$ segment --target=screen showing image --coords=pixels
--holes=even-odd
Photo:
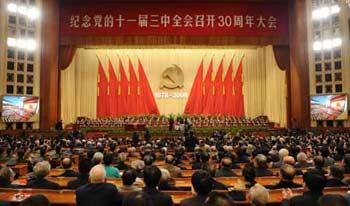
[[[341,94],[337,95],[328,95],[312,96],[311,99],[311,119],[315,121],[316,120],[345,120],[348,118],[347,105],[347,95],[345,94]]]
[[[38,120],[39,102],[39,98],[37,97],[15,96],[3,96],[2,99],[2,120],[5,122],[33,122]]]

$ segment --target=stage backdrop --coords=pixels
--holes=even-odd
[[[104,112],[111,113],[126,114],[126,110],[131,110],[136,107],[145,109],[151,113],[170,114],[180,114],[184,113],[186,105],[191,94],[191,90],[194,84],[199,69],[203,68],[203,83],[207,78],[208,70],[212,69],[211,80],[214,88],[218,72],[224,82],[227,71],[232,68],[233,80],[241,67],[242,71],[242,88],[244,107],[243,115],[252,118],[262,115],[267,115],[271,121],[278,123],[282,126],[286,126],[286,104],[287,96],[286,73],[277,67],[271,46],[265,47],[226,48],[222,47],[198,47],[164,46],[156,48],[139,47],[126,47],[115,49],[78,49],[70,66],[65,70],[61,72],[61,110],[64,123],[74,122],[77,117],[82,116],[94,118]],[[120,95],[123,87],[127,89],[128,95],[133,94],[132,90],[136,91],[136,95],[152,92],[147,94],[147,98],[136,102],[131,100],[121,109],[112,109],[113,100],[106,100],[103,93],[110,95],[111,90],[115,94]],[[123,85],[121,80],[126,78],[129,82],[131,77],[140,80],[137,85]],[[101,108],[101,96],[103,101],[105,105]],[[104,85],[103,81],[108,81],[109,85]],[[154,97],[156,105],[151,104]],[[202,102],[195,102],[201,104],[206,107]],[[151,88],[148,88],[147,80]],[[116,85],[110,82],[118,82]],[[218,109],[213,105],[214,110]],[[125,74],[120,71],[124,70]],[[144,71],[144,75],[140,74]]]

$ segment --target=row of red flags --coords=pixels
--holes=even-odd
[[[185,109],[185,114],[198,115],[219,115],[236,116],[240,117],[244,115],[243,77],[243,71],[242,56],[235,76],[233,79],[233,57],[231,60],[225,76],[223,79],[223,57],[222,59],[216,73],[214,81],[212,80],[213,70],[213,59],[211,59],[205,78],[203,80],[203,72],[204,68],[203,63],[203,59],[198,69]]]
[[[129,79],[128,79],[121,60],[119,58],[119,68],[120,78],[118,79],[110,59],[108,63],[108,67],[109,81],[100,60],[98,58],[98,85],[97,108],[97,117],[105,117],[109,116],[113,117],[127,115],[152,114],[159,115],[159,111],[154,98],[152,91],[140,60],[138,60],[138,70],[139,78],[137,78],[134,67],[130,59],[129,60]]]

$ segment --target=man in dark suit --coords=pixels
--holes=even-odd
[[[158,184],[159,184],[161,176],[161,172],[159,168],[155,166],[151,165],[153,166],[148,166],[144,168],[143,174],[144,182],[146,186],[143,188],[143,192],[144,192],[150,196],[154,205],[161,206],[173,206],[174,204],[170,195],[165,193],[160,192],[157,188]]]
[[[343,168],[342,168],[338,166],[334,165],[330,167],[330,174],[328,178],[326,183],[326,187],[343,187],[347,185],[341,181],[344,177],[344,172]]]
[[[217,172],[216,170],[215,177],[235,177],[238,175],[231,169],[232,167],[232,159],[228,157],[224,157],[223,159],[222,157],[221,163],[221,167]]]
[[[271,176],[273,176],[274,175],[272,171],[267,169],[267,158],[266,156],[262,154],[258,154],[255,158],[255,169],[256,177]]]
[[[45,179],[45,177],[49,174],[50,168],[51,167],[48,161],[41,161],[36,164],[33,169],[34,178],[31,180],[29,180],[26,186],[27,188],[44,189],[60,189],[60,187],[57,183],[51,182]]]
[[[96,165],[90,170],[89,177],[90,183],[79,187],[76,191],[76,202],[77,206],[97,206],[101,205],[106,206],[120,206],[122,203],[122,197],[118,191],[115,185],[106,182],[106,173],[104,167],[101,165]]]
[[[344,157],[343,162],[344,172],[345,174],[349,174],[350,172],[350,154],[345,154]]]
[[[208,172],[201,170],[197,171],[192,175],[191,180],[192,185],[197,195],[193,197],[185,199],[181,201],[180,206],[199,206],[203,205],[209,193],[211,192],[213,184],[212,183],[212,178]]]
[[[72,170],[72,162],[70,158],[65,158],[63,159],[61,164],[62,164],[63,169],[65,169],[64,173],[62,173],[62,174],[58,176],[61,177],[78,177],[79,175],[78,173]]]
[[[306,186],[306,192],[303,193],[303,195],[292,197],[293,195],[290,189],[286,190],[283,191],[283,200],[281,206],[298,206],[302,205],[313,206],[318,206],[318,202],[319,198],[323,195],[323,190],[325,186],[326,182],[325,177],[314,171],[312,171],[304,173],[303,178],[304,181]]]
[[[297,188],[302,187],[302,185],[294,183],[293,180],[294,177],[296,173],[296,171],[294,167],[288,164],[284,164],[281,168],[280,170],[280,174],[281,178],[280,182],[272,186],[268,187],[269,189],[273,189],[290,188]]]
[[[79,169],[79,173],[78,178],[69,182],[68,181],[67,188],[70,189],[77,189],[77,188],[86,184],[88,184],[89,174],[89,172],[91,168],[91,161],[85,158],[81,158],[78,165]]]

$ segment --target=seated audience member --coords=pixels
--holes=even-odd
[[[170,155],[167,155],[165,159],[165,165],[161,167],[168,170],[172,178],[177,178],[182,177],[182,173],[180,168],[174,165],[175,161],[175,160],[174,156]]]
[[[205,206],[235,206],[235,205],[232,199],[227,193],[215,192],[211,192],[208,196],[208,197],[204,205]]]
[[[220,169],[216,171],[215,176],[216,177],[235,177],[238,175],[231,169],[232,167],[232,159],[228,157],[225,157],[221,159]]]
[[[123,184],[122,186],[118,186],[118,190],[121,192],[136,192],[141,191],[141,188],[140,188],[135,185],[134,184],[137,177],[137,173],[136,170],[132,169],[127,169],[129,170],[124,171],[122,176],[122,180]]]
[[[63,159],[61,164],[62,164],[63,169],[65,169],[64,173],[62,173],[62,174],[58,176],[61,177],[78,177],[79,174],[76,172],[72,170],[72,162],[70,158],[65,158]]]
[[[212,178],[208,172],[201,170],[200,171],[196,171],[192,176],[191,178],[191,182],[195,192],[196,192],[196,196],[182,200],[180,204],[180,206],[200,206],[204,204],[207,197],[210,192],[211,192],[213,184],[212,183]]]
[[[0,187],[3,188],[20,188],[20,186],[11,184],[13,181],[15,177],[15,174],[11,168],[7,167],[4,167],[0,169]]]
[[[251,206],[264,206],[268,203],[269,197],[269,193],[267,189],[261,185],[260,184],[256,184],[250,188],[247,193],[247,199]]]
[[[37,195],[33,195],[29,197],[24,200],[23,201],[19,206],[49,206],[51,205],[47,197],[41,194],[35,194]]]
[[[98,205],[109,206],[120,206],[122,202],[122,197],[119,193],[115,185],[106,182],[106,173],[104,167],[101,165],[96,165],[90,170],[89,177],[89,184],[84,185],[80,187],[76,190],[76,202],[77,206],[94,206]]]
[[[104,156],[104,166],[106,173],[106,177],[113,178],[120,178],[121,176],[119,171],[118,168],[116,168],[111,165],[113,162],[113,154],[111,153],[109,153]]]
[[[152,200],[149,196],[148,194],[141,192],[131,192],[124,197],[122,206],[155,206],[155,204],[153,204]]]
[[[268,168],[267,163],[267,158],[266,156],[262,154],[258,154],[255,158],[255,172],[257,177],[269,176],[273,176],[274,175],[272,171],[267,169]]]
[[[49,162],[45,161],[40,161],[42,162],[39,162],[34,166],[33,171],[34,178],[28,181],[27,185],[26,186],[27,188],[44,189],[60,189],[60,186],[56,183],[46,180],[45,177],[49,174],[50,170],[50,166]]]
[[[137,173],[137,177],[140,178],[144,177],[143,176],[143,170],[145,167],[144,161],[140,160],[134,160],[136,161],[132,161],[131,164],[131,168],[135,169]]]
[[[269,187],[269,189],[273,189],[290,188],[298,188],[303,186],[299,184],[293,182],[294,177],[296,173],[296,171],[294,167],[288,164],[283,164],[280,170],[280,178],[281,178],[280,182],[275,185]]]
[[[295,160],[293,156],[285,156],[283,160],[283,165],[286,164],[288,164],[294,167],[295,169]],[[294,169],[296,170],[295,173],[296,176],[301,175],[303,174],[302,170]]]
[[[145,158],[144,156],[143,160],[145,164],[145,166],[151,166],[152,165],[154,161],[154,157],[150,155],[145,155]]]
[[[313,166],[312,163],[308,162],[307,161],[307,155],[303,152],[299,152],[297,155],[297,163],[295,164],[295,168],[308,168]]]
[[[317,205],[322,206],[347,206],[349,205],[348,202],[344,196],[336,194],[327,194],[329,195],[324,195],[321,197],[320,198],[318,202],[319,204]]]
[[[284,157],[288,156],[289,155],[289,151],[287,149],[283,148],[278,151],[279,161],[272,164],[272,167],[275,168],[280,168],[282,166]]]
[[[200,155],[201,157],[201,152],[196,151],[194,154],[194,161],[192,163],[192,170],[196,170],[201,169],[201,160]]]
[[[158,186],[158,189],[161,191],[174,191],[178,189],[175,186],[174,182],[172,182],[172,179],[168,170],[161,168],[161,177],[160,182]]]
[[[346,174],[350,174],[350,153],[346,154],[345,153],[343,161],[344,173]]]
[[[303,174],[303,179],[306,187],[306,191],[302,195],[296,196],[293,197],[293,193],[290,189],[286,190],[283,190],[283,201],[281,205],[282,206],[299,206],[303,205],[312,206],[318,206],[318,200],[323,194],[323,190],[325,186],[326,182],[325,177],[322,175],[314,171],[310,171]]]
[[[209,164],[209,170],[208,172],[212,178],[213,188],[213,190],[228,190],[228,187],[223,184],[224,183],[219,182],[212,177],[215,177],[216,169],[216,164],[212,163],[214,164]]]
[[[322,146],[321,153],[324,159],[324,167],[328,167],[334,164],[335,162],[333,158],[331,157],[330,156],[330,152],[328,147],[324,146],[323,148]]]
[[[327,171],[323,169],[324,165],[324,158],[321,156],[318,156],[314,157],[314,166],[316,166],[312,169],[311,170],[316,172],[320,174],[321,175],[326,175],[327,173]]]
[[[235,187],[235,189],[240,190],[244,190],[248,189],[256,184],[255,178],[256,178],[255,170],[253,166],[248,164],[246,164],[242,171],[243,181],[239,181],[239,182]]]
[[[123,152],[118,154],[118,159],[117,168],[121,170],[125,170],[129,169],[130,166],[125,163],[127,159],[127,154]]]
[[[81,158],[79,162],[78,168],[79,170],[79,174],[77,179],[69,181],[67,185],[67,188],[70,189],[75,189],[79,187],[88,183],[89,179],[89,172],[91,168],[91,163],[88,159],[84,158]]]
[[[334,165],[330,167],[330,173],[326,183],[326,187],[341,187],[346,186],[346,184],[342,182],[342,181],[344,177],[344,173],[343,168],[342,168],[338,166]]]
[[[92,164],[95,165],[102,164],[104,157],[103,153],[99,152],[95,152],[97,153],[94,153],[92,160]]]
[[[165,193],[160,192],[157,188],[158,184],[159,184],[161,176],[161,172],[159,168],[155,166],[148,166],[144,168],[143,177],[145,185],[143,189],[143,191],[151,197],[153,204],[154,204],[158,206],[173,206],[174,204],[170,195]]]

